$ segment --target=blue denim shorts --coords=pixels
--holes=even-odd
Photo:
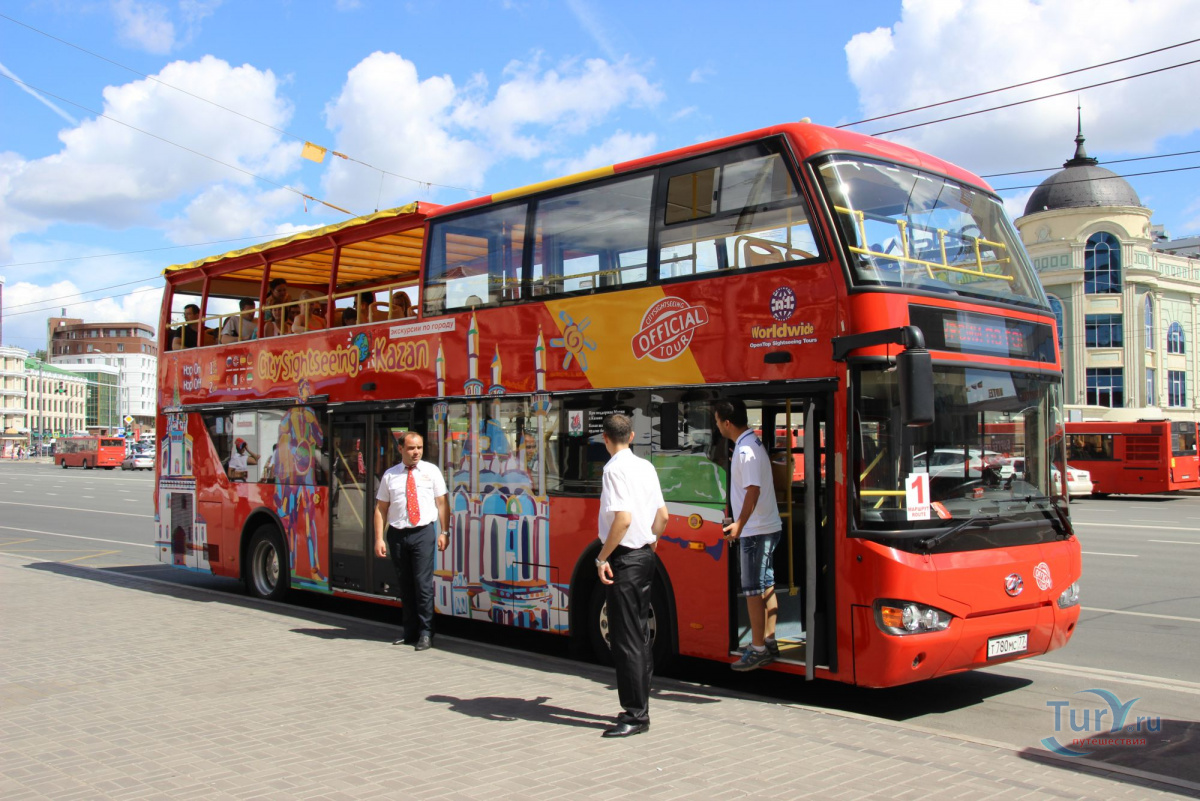
[[[738,538],[739,546],[741,593],[745,597],[762,595],[775,584],[773,564],[773,555],[783,532],[778,531],[771,534],[756,535]]]

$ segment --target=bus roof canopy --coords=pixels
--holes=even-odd
[[[325,286],[329,281],[336,249],[340,246],[337,281],[339,286],[393,283],[416,279],[420,270],[425,218],[440,207],[435,204],[414,202],[404,206],[310,230],[261,244],[165,268],[164,274],[169,282],[187,282],[205,275],[234,281],[260,283],[269,264],[270,279],[283,278],[291,285]]]

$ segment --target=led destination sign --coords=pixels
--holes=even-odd
[[[920,328],[924,334],[927,348],[932,349],[1008,357],[1047,363],[1054,363],[1053,327],[1046,324],[988,315],[937,308],[911,305],[910,310],[910,322]]]

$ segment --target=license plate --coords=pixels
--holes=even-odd
[[[990,659],[1012,655],[1026,651],[1028,647],[1028,632],[1000,637],[990,638],[987,643],[987,658]]]

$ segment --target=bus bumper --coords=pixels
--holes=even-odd
[[[1061,610],[1053,603],[1030,608],[964,618],[955,618],[947,630],[902,636],[888,633],[878,628],[872,607],[855,605],[853,611],[855,684],[868,687],[888,687],[994,665],[1042,654],[1065,645],[1073,633],[1079,614],[1079,606]],[[1026,634],[1025,649],[989,657],[989,642]]]

